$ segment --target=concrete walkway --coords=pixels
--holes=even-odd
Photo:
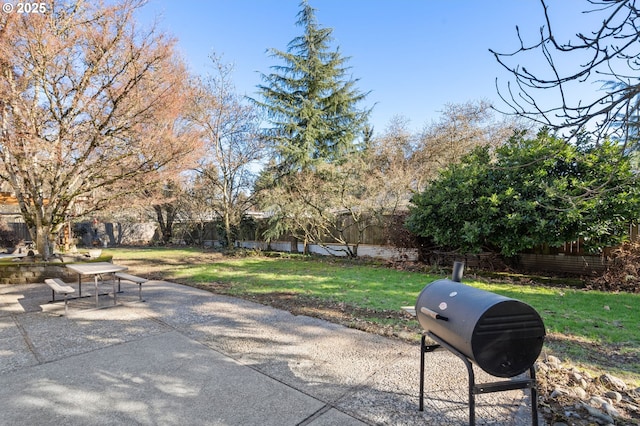
[[[151,281],[143,289],[144,302],[138,302],[137,285],[124,284],[116,307],[109,296],[100,297],[105,309],[95,309],[95,298],[71,300],[66,318],[62,303],[50,304],[51,292],[44,284],[0,285],[0,425],[297,425],[465,425],[468,421],[466,369],[459,359],[444,351],[428,354],[425,411],[418,411],[420,345],[405,343],[250,302],[163,281]],[[477,396],[476,424],[531,425],[529,393],[518,390]],[[496,381],[476,369],[477,382]]]

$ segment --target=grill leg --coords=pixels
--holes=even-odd
[[[538,420],[537,399],[536,378],[534,366],[531,366],[529,370],[530,374],[530,379],[534,382],[530,389],[531,397],[532,421],[532,426],[538,426]]]
[[[422,334],[421,341],[421,350],[420,373],[420,382],[419,411],[424,411],[424,397],[425,363],[425,354],[428,352],[433,352],[442,346],[439,344],[426,345],[426,334]]]
[[[420,370],[419,405],[419,411],[424,411],[424,378],[425,356],[425,342],[426,336],[423,334],[421,338],[421,351]]]
[[[464,362],[467,368],[468,372],[468,383],[469,405],[469,426],[475,426],[475,394],[474,390],[475,386],[475,378],[473,368],[471,362],[465,357],[460,357]]]
[[[432,346],[434,348],[442,346],[448,350],[463,361],[468,371],[468,391],[469,413],[469,426],[475,426],[475,377],[471,361],[466,356],[431,332],[427,333],[432,339],[438,343],[437,345],[433,345],[426,349],[428,351],[433,351]]]

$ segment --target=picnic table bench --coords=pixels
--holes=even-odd
[[[415,306],[402,306],[401,309],[413,316],[414,316],[415,318],[416,314]]]
[[[55,295],[56,293],[64,295],[64,299],[65,315],[67,315],[67,298],[69,294],[75,293],[75,289],[68,285],[60,279],[56,278],[52,278],[50,279],[45,279],[45,283],[52,289],[52,301],[55,302]]]
[[[148,280],[145,278],[140,277],[126,273],[122,272],[117,272],[113,275],[118,278],[118,290],[120,293],[120,288],[121,280],[124,280],[139,284],[139,301],[143,301],[141,294],[142,284],[146,283]]]

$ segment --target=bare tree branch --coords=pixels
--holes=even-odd
[[[599,23],[591,32],[577,32],[571,40],[560,42],[557,37],[552,10],[546,0],[541,0],[545,18],[545,25],[541,27],[539,39],[530,44],[525,43],[517,27],[517,35],[521,46],[512,53],[500,53],[490,50],[499,64],[512,74],[513,81],[507,83],[506,89],[500,87],[496,79],[496,87],[501,98],[512,112],[541,124],[561,131],[568,137],[590,134],[598,140],[609,138],[620,140],[623,149],[636,149],[636,140],[630,139],[629,127],[637,127],[638,97],[640,90],[640,79],[637,74],[640,64],[640,12],[634,0],[586,0],[587,10],[581,13]],[[540,54],[546,65],[546,71],[529,71],[522,63],[530,61],[533,54]],[[541,100],[544,94],[554,90],[558,97],[558,103],[549,105],[543,104]],[[602,94],[590,94],[593,90],[586,85],[599,84]],[[578,65],[566,70],[567,59]],[[567,22],[562,21],[561,25],[566,28]]]

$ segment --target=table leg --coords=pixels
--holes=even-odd
[[[113,272],[111,275],[113,288],[114,304],[114,306],[117,305],[117,297],[116,286],[115,275]]]
[[[94,278],[95,292],[96,304],[96,308],[100,307],[99,306],[99,300],[98,281],[98,275],[96,274],[95,273]]]

